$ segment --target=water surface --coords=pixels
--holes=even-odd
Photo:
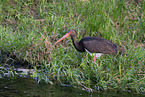
[[[87,91],[83,91],[78,89],[73,88],[70,86],[56,86],[44,83],[39,83],[35,80],[31,78],[23,77],[17,77],[13,78],[3,77],[5,78],[0,78],[0,96],[3,97],[24,97],[28,96],[35,97],[143,97],[145,96],[126,92],[121,92],[119,93],[110,91],[108,92],[98,92],[88,93]]]

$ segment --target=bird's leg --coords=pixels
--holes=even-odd
[[[94,62],[96,66],[96,60],[94,55]]]
[[[98,57],[97,59],[97,70],[99,66],[98,61]],[[94,62],[96,66],[96,59],[94,55]]]

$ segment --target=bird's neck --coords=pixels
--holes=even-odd
[[[76,37],[71,37],[74,47],[78,50],[77,51],[81,52],[85,52],[85,49],[84,49],[82,44],[80,43],[78,42],[80,41],[76,41]]]

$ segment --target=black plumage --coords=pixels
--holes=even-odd
[[[122,47],[118,45],[111,42],[110,41],[100,37],[85,37],[80,40],[81,41],[76,41],[76,32],[74,30],[70,30],[72,33],[70,35],[73,42],[73,44],[78,51],[81,52],[85,52],[85,48],[86,49],[91,53],[96,53],[111,54],[117,54],[119,51],[119,54],[121,54],[125,52],[125,49]]]
[[[71,38],[73,42],[74,47],[78,50],[76,51],[82,52],[89,51],[91,53],[95,53],[110,54],[117,54],[119,51],[119,54],[121,54],[125,52],[125,49],[122,47],[118,45],[111,42],[110,41],[103,38],[97,37],[92,37],[88,36],[90,37],[85,37],[80,40],[81,41],[76,41],[76,37],[77,38],[75,30],[70,30],[67,34],[57,41],[55,44],[59,42],[69,36],[71,36]]]

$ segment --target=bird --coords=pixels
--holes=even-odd
[[[71,30],[67,33],[61,38],[57,41],[54,43],[56,44],[68,37],[71,36],[71,41],[72,39],[73,44],[77,51],[82,52],[87,52],[92,56],[94,56],[94,61],[96,66],[96,57],[97,59],[103,55],[110,54],[121,54],[125,53],[125,49],[119,45],[116,44],[111,42],[111,41],[105,39],[100,37],[96,37],[92,36],[84,37],[79,41],[77,41],[77,34],[75,30]]]

